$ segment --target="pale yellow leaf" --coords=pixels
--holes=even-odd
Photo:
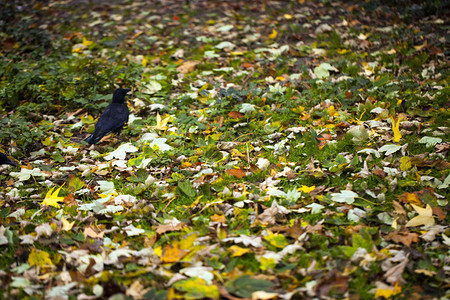
[[[426,207],[427,208],[422,208],[413,204],[411,204],[414,209],[419,214],[408,222],[405,226],[407,227],[422,226],[420,225],[430,226],[435,224],[434,217],[433,219],[432,213],[432,209],[428,203]]]
[[[75,223],[75,221],[71,222],[70,222],[64,217],[61,218],[62,226],[62,230],[66,231],[70,231]]]

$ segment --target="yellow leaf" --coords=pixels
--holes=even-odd
[[[424,49],[424,48],[428,46],[426,39],[424,43],[425,44],[414,46],[414,47],[416,51],[420,51]]]
[[[284,81],[285,79],[285,78],[281,76],[277,76],[276,79],[278,81]]]
[[[402,118],[400,116],[397,120],[397,123],[393,117],[391,117],[392,123],[392,128],[394,135],[394,137],[393,141],[395,142],[399,142],[401,138],[402,137],[399,129],[399,125]]]
[[[339,116],[339,115],[338,111],[337,113],[334,106],[332,104],[328,109],[329,114],[331,117],[338,116]]]
[[[315,186],[307,187],[309,186],[302,185],[299,189],[298,187],[298,191],[301,191],[305,193],[309,193],[315,189]]]
[[[62,225],[62,230],[66,231],[70,231],[72,228],[75,222],[76,221],[70,222],[66,219],[64,218],[66,217],[62,217],[61,219],[62,223],[63,227]]]
[[[153,128],[160,130],[164,130],[168,129],[167,124],[170,119],[170,116],[168,116],[163,119],[161,117],[158,112],[157,114],[157,119],[156,117],[157,125]]]
[[[291,19],[294,17],[290,14],[284,14],[284,18],[287,19]]]
[[[197,237],[197,235],[196,234],[192,234],[186,237],[186,235],[178,244],[180,249],[188,250],[193,247],[195,241]]]
[[[277,35],[277,31],[274,29],[272,29],[272,33],[268,36],[268,38],[273,39],[275,39]]]
[[[304,111],[305,109],[305,107],[303,106],[299,106],[295,108],[290,109],[295,113],[300,113]]]
[[[411,167],[411,162],[409,157],[407,156],[405,156],[400,159],[400,170],[405,171],[409,170]]]
[[[278,248],[282,248],[286,247],[289,243],[288,242],[284,236],[280,234],[274,234],[273,232],[269,231],[268,230],[268,235],[264,236],[264,239],[269,242],[272,246],[274,246]]]
[[[91,41],[87,40],[84,36],[83,38],[83,42],[82,43],[86,46],[88,47],[89,46],[93,44],[93,41]]]
[[[395,295],[399,294],[402,290],[401,285],[400,287],[396,281],[394,288],[390,288],[388,285],[386,288],[379,288],[377,289],[375,294],[375,298],[382,297],[386,298],[386,299],[390,298]]]
[[[52,206],[58,208],[60,207],[58,203],[56,202],[62,202],[64,198],[65,197],[58,197],[59,192],[63,186],[60,186],[53,194],[53,191],[55,187],[53,187],[47,192],[46,196],[41,205],[44,206]]]
[[[82,53],[82,48],[81,47],[77,47],[72,49],[72,53]]]
[[[235,257],[241,256],[243,255],[252,251],[250,249],[242,248],[236,245],[232,245],[234,246],[229,247],[229,251],[233,254],[230,256]]]
[[[217,235],[220,241],[221,240],[222,240],[226,238],[227,237],[227,233],[225,229],[223,227],[219,227],[217,230]]]
[[[34,266],[32,265],[43,267],[41,266],[50,265],[54,264],[51,261],[48,253],[44,251],[39,251],[35,248],[33,248],[28,258],[28,262],[30,266]]]
[[[274,258],[271,258],[261,257],[260,262],[260,268],[265,271],[266,270],[270,268],[275,268],[276,266],[276,262]]]
[[[142,65],[145,67],[147,65],[148,61],[146,57],[143,57],[142,61]]]
[[[427,208],[422,208],[413,204],[411,204],[411,205],[418,214],[419,215],[415,217],[408,222],[405,226],[407,227],[422,226],[420,225],[430,226],[435,224],[434,217],[433,219],[432,213],[432,209],[428,203],[426,207]]]
[[[161,257],[161,261],[164,263],[173,263],[177,262],[187,255],[188,251],[180,249],[175,245],[166,245],[162,250]]]

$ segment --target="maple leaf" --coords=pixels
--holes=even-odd
[[[421,226],[419,225],[431,226],[435,224],[434,218],[433,218],[432,214],[432,210],[431,205],[427,204],[426,208],[422,208],[413,204],[411,204],[411,205],[418,214],[419,215],[415,217],[408,222],[405,226],[408,227]]]
[[[170,119],[170,116],[168,116],[163,119],[161,117],[158,112],[156,117],[157,125],[153,127],[153,128],[164,131],[164,130],[168,129],[167,124]]]
[[[304,193],[308,193],[312,192],[315,188],[315,186],[307,187],[309,186],[303,185],[299,188],[298,189],[298,190],[303,192]]]
[[[54,187],[52,187],[47,193],[41,205],[42,206],[52,206],[58,208],[60,208],[60,205],[56,202],[63,202],[64,198],[65,197],[58,197],[59,192],[63,186],[61,186],[54,192],[52,191],[56,188]]]
[[[71,222],[70,222],[64,217],[61,218],[62,226],[62,230],[66,231],[70,231],[75,223],[75,221]]]

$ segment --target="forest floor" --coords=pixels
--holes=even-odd
[[[0,165],[0,299],[314,299],[444,299],[450,296],[449,159],[449,1],[194,1],[61,1],[4,1],[0,5],[0,142],[2,150],[19,166]],[[83,141],[94,129],[95,123],[117,87],[131,88],[129,99],[130,119],[120,136],[110,135],[92,147]]]

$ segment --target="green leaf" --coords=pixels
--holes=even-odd
[[[378,151],[381,152],[385,152],[385,155],[388,156],[396,152],[401,149],[402,146],[400,146],[392,144],[388,144],[381,147]]]
[[[220,294],[217,286],[213,285],[207,285],[205,281],[202,279],[194,277],[184,280],[177,281],[174,285],[175,288],[186,293],[184,296],[185,299],[202,299],[206,298],[213,299],[218,299]]]
[[[420,143],[426,144],[426,147],[431,147],[436,145],[437,144],[442,142],[442,139],[440,138],[431,137],[425,136],[420,139],[419,142]]]
[[[330,72],[328,71],[337,71],[337,69],[328,63],[321,63],[319,66],[314,69],[314,74],[319,78],[326,78],[330,76]]]
[[[186,181],[181,181],[178,183],[178,187],[180,191],[190,198],[194,198],[196,196],[196,192],[193,188],[192,183],[188,180],[184,180]]]
[[[331,196],[332,200],[336,202],[343,203],[352,204],[355,200],[356,197],[358,197],[358,193],[357,195],[355,192],[347,190],[344,190],[339,193],[332,193]]]
[[[252,293],[258,291],[263,291],[270,292],[272,287],[274,284],[270,281],[252,278],[250,275],[244,275],[226,283],[225,286],[228,291],[229,292],[243,298],[251,298]]]

